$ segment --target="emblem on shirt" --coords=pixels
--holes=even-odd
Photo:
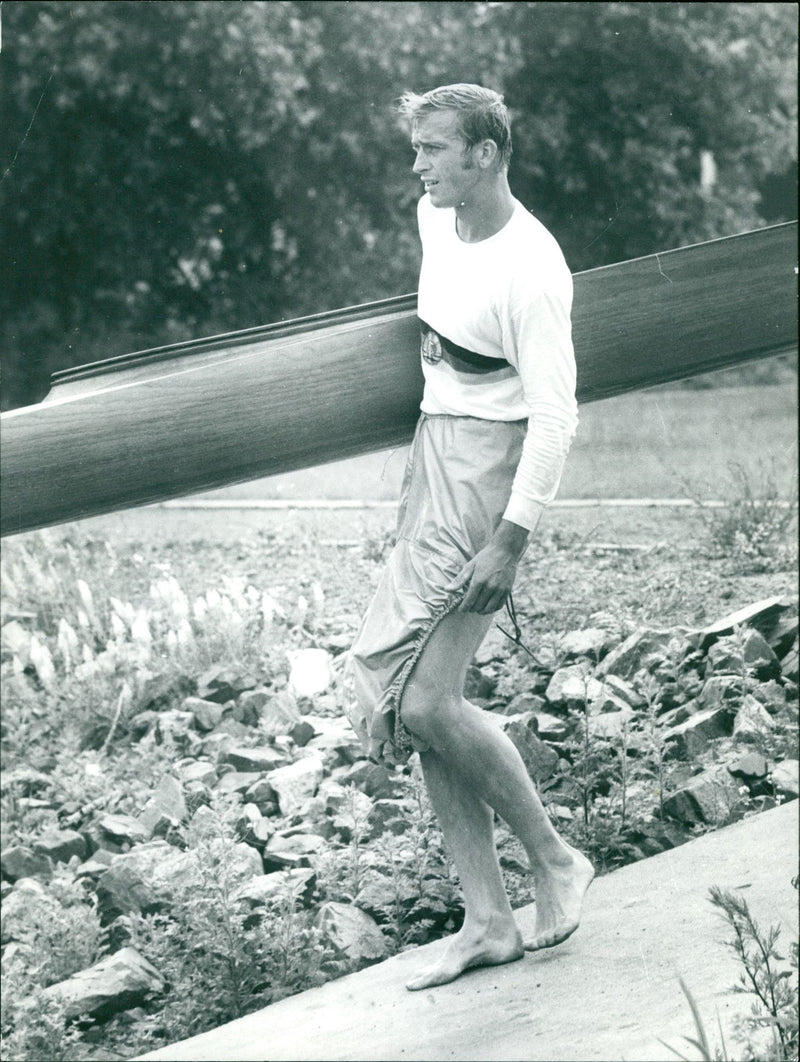
[[[428,364],[437,364],[442,358],[443,354],[441,341],[439,336],[435,331],[431,330],[423,333],[421,341],[421,351],[422,357]]]

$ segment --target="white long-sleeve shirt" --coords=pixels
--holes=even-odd
[[[528,420],[528,429],[504,518],[529,529],[535,526],[540,507],[555,497],[577,421],[575,362],[571,336],[572,277],[554,236],[515,199],[513,216],[499,232],[478,243],[466,243],[457,236],[455,210],[435,208],[426,194],[419,202],[418,217],[423,253],[417,309],[422,322],[433,330],[422,341],[422,360],[425,384],[421,408],[424,413],[465,415],[494,420]]]

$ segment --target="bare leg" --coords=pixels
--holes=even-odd
[[[420,757],[427,788],[461,881],[465,902],[465,919],[462,928],[450,941],[441,958],[409,981],[407,987],[412,991],[452,981],[470,967],[502,964],[522,957],[524,949],[504,887],[495,849],[492,810],[461,782],[435,752],[424,752]]]
[[[559,837],[545,811],[516,747],[486,714],[463,698],[461,690],[468,665],[491,619],[475,614],[455,613],[443,620],[423,653],[404,696],[402,714],[406,726],[428,744],[442,764],[451,786],[442,796],[452,802],[457,799],[454,790],[472,795],[495,810],[507,823],[525,847],[535,879],[537,917],[534,937],[524,945],[530,950],[553,946],[566,939],[577,928],[583,897],[594,874],[589,861]],[[463,875],[482,879],[486,873],[485,853],[479,860],[467,845],[463,869],[457,865],[468,904],[468,887],[478,907],[474,915],[467,909],[468,924],[481,924],[482,884],[466,885]],[[445,838],[456,856],[455,824],[440,818]],[[496,862],[492,837],[492,859]],[[457,803],[454,810],[461,814]]]

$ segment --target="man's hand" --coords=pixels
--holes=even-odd
[[[525,551],[530,533],[527,529],[503,519],[500,525],[488,544],[468,562],[447,589],[455,591],[467,585],[466,594],[459,607],[459,611],[489,614],[498,611],[504,604],[513,586],[519,561]]]

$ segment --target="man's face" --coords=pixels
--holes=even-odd
[[[412,149],[417,153],[412,171],[420,176],[434,206],[439,207],[456,207],[469,200],[478,182],[480,173],[472,156],[472,151],[465,153],[466,144],[458,129],[458,115],[453,111],[442,110],[422,117],[414,122],[412,132]]]

